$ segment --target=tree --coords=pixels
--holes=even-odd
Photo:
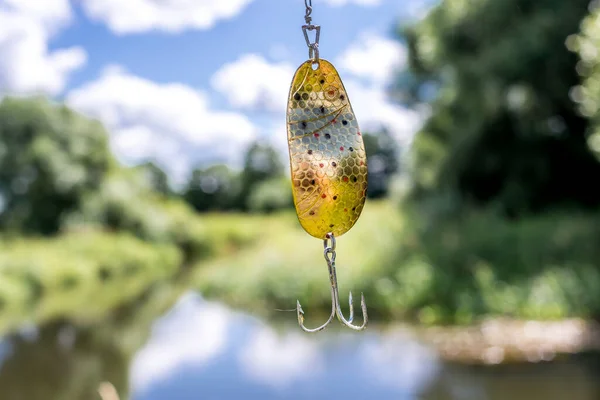
[[[585,18],[581,25],[581,32],[577,35],[570,36],[567,40],[567,46],[579,56],[580,60],[577,65],[577,71],[582,78],[582,84],[574,88],[572,92],[572,98],[577,102],[580,113],[590,119],[591,123],[588,139],[588,143],[591,149],[598,158],[600,158],[600,7],[596,5],[590,15]]]
[[[170,196],[174,194],[171,188],[169,183],[169,179],[166,173],[159,166],[152,162],[147,162],[137,166],[137,169],[143,172],[145,176],[149,183],[149,185],[152,190],[165,196]]]
[[[600,205],[600,192],[582,176],[599,176],[600,166],[586,143],[588,120],[579,114],[569,95],[571,88],[580,82],[576,71],[577,57],[564,46],[568,36],[578,31],[579,24],[588,11],[589,0],[528,0],[480,1],[444,0],[420,22],[403,30],[409,53],[409,72],[399,76],[396,96],[411,104],[431,101],[431,116],[416,137],[411,154],[412,170],[415,180],[414,197],[449,195],[462,205],[495,205],[506,215],[513,217],[538,212],[551,207],[570,205],[589,207]]]
[[[398,151],[396,142],[388,130],[385,128],[373,134],[369,133],[364,133],[363,138],[367,154],[368,172],[368,184],[367,195],[371,198],[377,198],[384,197],[388,194],[390,181],[392,177],[398,170]]]
[[[245,156],[243,170],[241,176],[241,189],[238,204],[242,209],[247,210],[249,207],[248,201],[253,190],[261,183],[273,178],[279,177],[283,175],[283,166],[276,151],[271,145],[254,142],[248,149]]]
[[[202,212],[206,211],[225,210],[235,208],[238,200],[240,188],[239,176],[235,173],[226,165],[219,164],[203,169],[197,169],[192,172],[191,178],[183,194],[184,199],[198,211]]]
[[[266,180],[254,186],[247,201],[249,210],[253,212],[263,212],[268,213],[279,210],[289,208],[293,208],[293,198],[290,179],[286,177],[278,177]]]
[[[5,98],[0,104],[0,229],[18,232],[52,234],[59,229],[62,217],[68,212],[78,208],[84,195],[99,188],[108,170],[114,162],[109,150],[107,133],[99,122],[89,120],[62,105],[55,105],[42,98]]]
[[[239,174],[233,171],[226,165],[215,165],[205,169],[197,169],[193,172],[183,196],[197,211],[219,211],[235,209],[246,211],[269,212],[291,206],[291,190],[289,180],[284,179],[282,164],[275,149],[269,145],[255,142],[248,149],[244,158],[244,168]]]

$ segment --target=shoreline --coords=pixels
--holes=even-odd
[[[579,319],[568,319],[557,321],[548,321],[520,320],[505,318],[492,318],[475,325],[465,326],[440,326],[422,327],[414,326],[408,328],[418,341],[432,347],[443,361],[475,365],[494,365],[526,362],[531,363],[550,361],[564,355],[571,355],[589,352],[600,352],[600,326],[598,322]]]

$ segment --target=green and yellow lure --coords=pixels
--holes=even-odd
[[[301,226],[313,237],[325,239],[330,232],[339,237],[351,229],[358,219],[364,206],[367,187],[367,160],[362,136],[348,96],[338,73],[332,64],[324,59],[306,61],[296,70],[289,93],[287,113],[287,130],[294,203]]]

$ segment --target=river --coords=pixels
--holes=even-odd
[[[290,325],[274,325],[249,315],[235,311],[220,303],[206,301],[196,294],[186,294],[165,314],[149,323],[146,329],[134,329],[142,323],[128,324],[113,321],[106,326],[81,329],[68,324],[55,324],[51,327],[29,328],[4,339],[0,348],[0,400],[94,400],[98,385],[106,379],[120,388],[121,400],[275,399],[365,399],[434,400],[600,400],[600,361],[598,356],[577,356],[545,362],[503,366],[469,366],[442,362],[435,352],[402,329],[382,328],[372,325],[363,333],[337,329],[336,324],[319,334],[305,334],[294,324],[295,314],[289,312]]]

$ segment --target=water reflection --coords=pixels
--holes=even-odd
[[[223,306],[215,304],[203,307],[198,305],[191,296],[186,296],[165,316],[154,326],[151,337],[147,345],[138,353],[133,362],[131,374],[131,378],[136,391],[144,391],[155,382],[159,382],[169,379],[179,370],[207,363],[219,356],[224,352],[227,345],[230,328],[230,312]]]
[[[109,380],[124,397],[128,392],[128,377],[129,353],[114,338],[111,334],[103,330],[99,332],[87,329],[76,330],[68,324],[54,323],[34,332],[30,331],[26,334],[19,334],[5,340],[2,344],[3,361],[0,371],[0,399],[5,400],[90,400],[100,399],[97,393],[98,384],[104,380]]]
[[[220,305],[206,302],[195,296],[185,296],[169,315],[159,321],[146,347],[139,352],[132,369],[134,400],[197,399],[201,394],[202,398],[287,399],[362,399],[366,398],[432,400],[525,400],[542,398],[546,400],[597,400],[600,396],[600,385],[596,378],[598,367],[581,360],[569,360],[514,366],[471,367],[441,363],[429,349],[419,344],[405,331],[371,329],[360,334],[330,329],[318,335],[305,335],[295,325],[277,329],[249,316],[234,312]],[[156,364],[163,362],[160,353],[170,348],[169,367],[162,376],[152,375]],[[210,352],[199,350],[194,346],[210,347]]]
[[[415,341],[409,332],[399,329],[379,329],[375,326],[361,333],[330,329],[317,335],[306,335],[296,325],[286,326],[273,325],[191,294],[180,297],[180,292],[172,291],[166,296],[160,291],[136,304],[123,308],[98,326],[76,327],[64,322],[58,322],[35,329],[29,329],[5,339],[0,345],[0,400],[99,400],[97,389],[102,382],[109,381],[116,387],[121,400],[256,399],[362,399],[366,398],[412,400],[523,400],[535,399],[554,400],[597,400],[600,396],[598,356],[559,360],[553,362],[515,366],[473,367],[442,363],[431,350]],[[161,319],[156,316],[170,307],[179,296],[179,300]]]
[[[136,357],[132,367],[132,386],[135,400],[182,399],[197,399],[199,394],[204,398],[243,398],[247,399],[294,398],[365,398],[372,395],[378,398],[410,399],[436,374],[437,361],[430,350],[395,333],[382,337],[374,332],[359,333],[328,330],[329,334],[307,335],[294,326],[278,330],[258,320],[190,295],[181,300],[171,312],[157,323],[149,341]]]
[[[598,365],[593,366],[598,361],[597,355],[590,360],[580,358],[549,363],[522,365],[509,365],[489,367],[472,367],[452,365],[442,369],[441,373],[430,387],[426,388],[421,398],[429,400],[437,399],[444,400],[448,399],[473,400],[532,400],[536,399],[551,400],[595,400],[600,399],[600,382],[598,382]]]

